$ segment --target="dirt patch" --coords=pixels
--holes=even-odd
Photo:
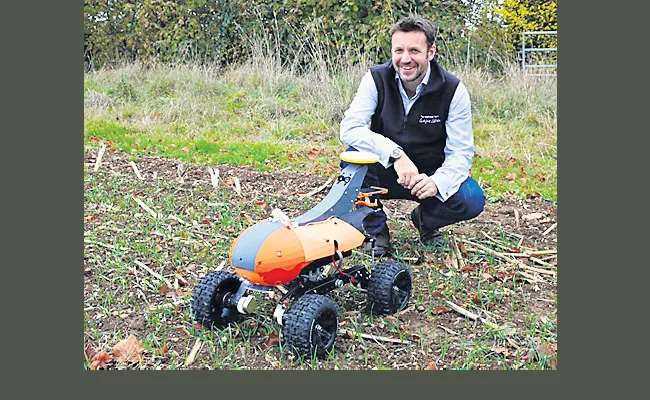
[[[515,274],[508,263],[488,262],[489,257],[477,258],[464,246],[462,239],[502,244],[494,250],[516,258],[518,253],[537,251],[555,251],[557,244],[557,207],[552,203],[539,198],[525,199],[506,198],[486,205],[484,212],[474,219],[445,229],[459,240],[463,256],[474,263],[450,276],[448,253],[430,254],[416,245],[418,233],[410,222],[409,213],[417,204],[409,201],[389,200],[384,202],[395,243],[411,266],[414,278],[414,301],[401,315],[384,317],[369,322],[360,316],[367,314],[365,294],[352,290],[336,293],[336,300],[342,312],[337,348],[340,359],[336,361],[318,361],[315,368],[332,369],[373,369],[380,365],[394,369],[421,369],[434,367],[439,369],[470,368],[482,369],[521,368],[539,357],[539,347],[555,335],[557,282],[526,270],[529,277]],[[109,368],[178,369],[177,358],[187,357],[201,328],[193,326],[186,301],[161,313],[160,320],[153,321],[141,310],[129,304],[105,311],[93,299],[113,290],[110,272],[104,280],[93,276],[95,265],[85,256],[83,269],[90,270],[85,280],[86,315],[94,328],[86,328],[85,345],[98,349],[109,346],[98,332],[111,332],[122,337],[133,333],[141,338],[163,331],[164,339],[158,350],[151,349],[142,364],[122,366],[109,364]],[[316,192],[310,197],[314,205],[328,193],[330,178],[283,170],[265,173],[252,168],[218,165],[219,181],[234,186],[234,178],[238,179],[242,200],[248,203],[261,203],[270,195],[280,198],[283,210],[292,216],[305,211],[304,193]],[[241,322],[228,339],[247,344],[247,350],[230,354],[227,363],[215,362],[213,354],[223,351],[224,332],[215,333],[216,343],[205,344],[199,353],[200,362],[186,368],[205,368],[298,369],[315,367],[298,363],[292,355],[279,356],[273,335],[280,332],[268,329],[269,318],[255,317]],[[102,156],[101,173],[111,176],[129,176],[138,181],[133,163],[145,182],[169,182],[178,193],[194,188],[210,190],[211,178],[208,167],[155,157],[134,156],[109,150]],[[499,342],[475,353],[467,345],[489,337],[495,342],[489,327],[451,310],[447,300],[466,307],[476,303],[501,326]],[[132,294],[144,298],[142,308],[169,303],[169,298],[153,289],[148,292]],[[394,338],[396,331],[413,345],[399,346],[379,340],[361,339],[354,332],[384,338]],[[202,272],[186,270],[189,284],[178,293],[187,300]],[[91,175],[96,162],[96,149],[84,153],[84,166]],[[85,231],[94,231],[106,219],[85,221]],[[531,263],[531,257],[521,257],[522,264],[534,269],[543,265]],[[160,240],[151,245],[173,248],[178,243]],[[557,268],[557,258],[538,261]],[[133,240],[145,241],[149,238],[136,232]],[[172,274],[178,271],[170,264],[164,271]],[[232,232],[227,237],[234,238],[238,232]],[[270,215],[271,207],[266,206],[265,212]]]

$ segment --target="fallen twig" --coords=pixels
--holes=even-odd
[[[517,228],[520,228],[520,217],[519,213],[517,209],[514,210],[515,215],[516,223]]]
[[[463,308],[448,300],[444,301],[455,311],[475,321],[478,320],[485,324],[487,326],[491,328],[496,328],[497,326],[493,323]]]
[[[362,338],[367,339],[373,340],[379,342],[387,342],[403,344],[410,344],[411,342],[406,339],[399,339],[380,336],[373,335],[364,333],[356,333],[345,329],[341,329],[340,332],[344,335],[348,335],[352,338],[358,336]]]
[[[94,168],[94,172],[97,172],[101,165],[103,155],[106,149],[106,145],[103,143],[102,142],[102,146],[99,151],[97,156]]]
[[[529,254],[532,256],[536,256],[553,254],[557,254],[557,250],[555,249],[550,249],[552,250],[548,250],[534,251]]]
[[[549,263],[535,257],[530,257],[530,260],[535,262],[543,266],[550,268],[554,268],[556,267]]]
[[[479,317],[479,316],[463,308],[448,300],[444,301],[455,311],[475,321],[480,318]]]
[[[159,217],[158,216],[158,214],[150,208],[142,201],[133,195],[130,196],[143,208],[143,209],[149,213],[155,218]]]
[[[133,161],[130,161],[129,164],[132,168],[134,171],[136,175],[140,180],[144,180],[144,179],[136,165]]]
[[[219,169],[215,168],[207,167],[209,174],[210,174],[211,184],[215,189],[218,188],[219,182],[219,176],[220,172]]]
[[[167,286],[171,288],[172,284],[165,278],[161,275],[157,273],[143,263],[137,260],[134,260],[134,263],[149,273],[156,278],[164,282]]]
[[[169,218],[177,221],[186,225],[191,225],[191,224],[185,221],[179,217],[176,216],[172,214],[169,214]]]
[[[543,236],[547,235],[550,232],[557,227],[557,222],[556,222],[552,225],[542,233]]]
[[[461,269],[465,267],[465,263],[464,262],[458,245],[457,242],[453,236],[452,237],[452,245],[453,243],[452,251],[456,256],[459,269]]]
[[[528,280],[534,283],[547,283],[546,281],[538,279],[535,277],[522,271],[515,271],[515,273],[520,275],[527,279]]]
[[[318,193],[323,190],[329,186],[333,179],[334,178],[330,178],[321,186],[305,194],[301,195],[301,197],[308,197],[312,196],[317,193]]]
[[[195,360],[195,358],[202,345],[202,342],[200,338],[197,338],[195,343],[192,349],[185,362],[185,366],[188,366],[192,364]]]
[[[239,178],[233,176],[234,188],[235,191],[238,195],[242,196],[241,189],[240,181]]]
[[[439,327],[445,331],[449,333],[457,336],[460,335],[459,333],[452,330],[441,325],[438,325],[438,327]]]

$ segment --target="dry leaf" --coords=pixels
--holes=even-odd
[[[489,273],[485,273],[485,271],[482,275],[483,278],[491,282],[494,282],[495,280],[495,278],[491,275]]]
[[[307,157],[311,160],[314,160],[318,155],[320,152],[320,150],[316,148],[312,148],[308,154],[307,153]]]
[[[179,286],[181,286],[183,287],[188,285],[188,281],[182,276],[180,274],[176,274],[176,278],[178,282]]]
[[[464,265],[461,269],[461,271],[473,271],[477,268],[476,267],[468,265]]]
[[[191,336],[190,332],[183,326],[176,328],[176,330],[184,333],[188,336]]]
[[[511,181],[515,179],[516,177],[517,176],[513,173],[508,173],[510,174],[506,175],[505,179],[509,181]]]
[[[500,280],[504,280],[504,278],[512,276],[514,276],[514,273],[512,272],[499,271],[495,273],[495,278]]]
[[[86,359],[89,360],[96,354],[96,353],[90,344],[89,343],[86,347],[84,353],[85,351]]]
[[[538,346],[537,350],[540,357],[547,357],[547,365],[553,369],[557,369],[557,357],[556,353],[557,349],[557,344],[553,343],[543,344],[543,343]]]
[[[158,289],[160,293],[161,294],[167,296],[171,289],[169,286],[163,285],[161,286],[159,286]]]
[[[437,370],[437,368],[436,364],[434,360],[432,360],[428,362],[426,368],[424,369],[429,370]]]
[[[130,362],[136,362],[142,359],[142,354],[144,350],[141,346],[141,341],[137,339],[134,335],[129,335],[128,338],[118,342],[112,350],[112,354],[117,362],[129,361]]]
[[[432,310],[432,314],[435,315],[447,312],[448,310],[444,307],[440,307],[433,311]]]
[[[441,297],[442,295],[442,293],[440,291],[436,290],[432,292],[432,296],[435,297]]]
[[[263,349],[265,349],[271,347],[279,343],[279,338],[277,334],[273,333],[271,333],[267,339],[259,346]]]
[[[111,355],[104,351],[102,351],[93,355],[89,363],[89,367],[91,370],[95,370],[99,368],[105,369],[107,363],[113,361],[113,359]]]
[[[84,222],[95,222],[99,221],[99,218],[96,216],[89,214],[91,213],[86,213],[84,216]]]

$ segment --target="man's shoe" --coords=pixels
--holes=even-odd
[[[427,230],[422,228],[421,212],[418,205],[411,213],[411,219],[414,225],[418,230],[420,234],[420,240],[422,244],[429,245],[444,245],[445,243],[444,237],[439,229],[431,230]]]
[[[374,251],[376,256],[386,256],[392,254],[392,246],[390,242],[390,233],[386,225],[375,237],[375,247]],[[372,243],[368,238],[364,243],[364,251],[368,254],[372,254]]]

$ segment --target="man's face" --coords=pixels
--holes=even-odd
[[[433,45],[427,50],[426,34],[421,31],[413,31],[409,32],[397,31],[392,36],[392,62],[395,69],[398,73],[403,82],[409,83],[411,82],[419,84],[423,78],[427,70],[429,61],[433,59],[436,49]]]

